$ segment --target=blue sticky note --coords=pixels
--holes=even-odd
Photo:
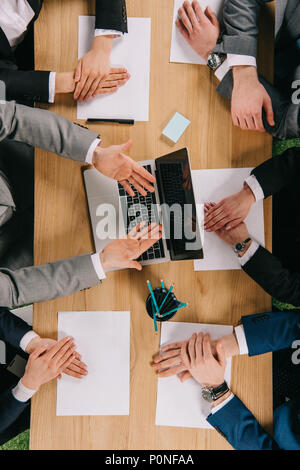
[[[182,135],[190,123],[190,121],[182,115],[177,112],[176,112],[170,121],[165,128],[162,133],[164,135],[171,140],[176,143]]]

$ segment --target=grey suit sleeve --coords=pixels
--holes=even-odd
[[[49,111],[16,104],[15,102],[0,102],[0,141],[7,139],[26,143],[34,147],[37,147],[80,162],[85,162],[86,156],[91,145],[99,135],[89,130],[72,123],[67,119]]]
[[[260,12],[262,6],[272,0],[225,0],[223,12],[223,19],[225,28],[225,32],[222,39],[222,42],[215,47],[214,51],[218,52],[243,55],[257,56],[258,19]]]
[[[0,269],[0,305],[4,307],[12,308],[35,302],[40,302],[54,299],[60,297],[70,295],[80,290],[87,289],[100,283],[99,279],[94,268],[90,254],[67,259],[34,267],[28,267],[13,271],[3,268]]]

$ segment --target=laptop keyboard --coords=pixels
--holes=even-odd
[[[157,202],[155,193],[147,192],[146,196],[142,196],[131,184],[131,187],[134,192],[134,196],[130,196],[125,190],[122,185],[118,183],[119,194],[127,233],[141,222],[145,221],[149,224],[155,222],[159,224],[160,222],[157,210]],[[158,240],[151,248],[141,255],[138,261],[143,261],[164,258],[165,254],[162,240]],[[151,165],[145,165],[144,167],[148,172],[152,174]],[[126,216],[127,218],[127,224],[126,221]]]

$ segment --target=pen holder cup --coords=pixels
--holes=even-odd
[[[171,292],[168,296],[167,300],[165,301],[163,306],[160,312],[162,315],[178,307],[180,304],[175,295]],[[158,307],[161,305],[168,291],[160,287],[153,290],[153,291]],[[146,300],[146,310],[149,316],[153,319],[153,313],[155,309],[151,295],[150,293]],[[162,322],[170,320],[176,313],[176,311],[163,317],[156,315],[156,320]]]

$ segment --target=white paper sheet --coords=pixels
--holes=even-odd
[[[156,416],[156,425],[198,428],[205,428],[212,429],[211,425],[205,420],[210,412],[210,407],[209,403],[204,401],[201,396],[201,386],[193,379],[189,379],[182,384],[177,376],[173,377],[158,379],[157,403]],[[212,340],[216,340],[225,335],[231,334],[233,330],[232,326],[202,324],[198,323],[170,322],[163,322],[161,329],[161,346],[174,342],[185,340],[191,337],[194,332],[210,333]],[[226,382],[230,387],[231,373],[231,357],[227,362],[225,377]]]
[[[137,121],[149,121],[149,100],[150,66],[151,30],[151,18],[128,18],[128,29],[129,33],[113,40],[113,45],[111,57],[111,65],[118,67],[123,66],[127,68],[131,76],[127,83],[123,86],[115,93],[91,98],[87,103],[83,102],[77,104],[77,119],[95,118],[118,119],[133,119]],[[79,21],[78,58],[82,57],[90,49],[94,36],[95,20],[95,16],[80,16]]]
[[[199,64],[206,64],[205,60],[202,59],[187,42],[178,29],[175,23],[178,16],[178,10],[183,4],[185,0],[174,0],[173,24],[172,29],[172,34],[170,54],[170,62],[184,63]],[[216,13],[220,20],[222,17],[223,6],[224,0],[198,0],[203,10],[209,5],[214,12]]]
[[[192,171],[192,176],[194,192],[196,204],[202,204],[205,202],[218,202],[224,198],[240,190],[243,186],[243,182],[250,174],[252,168],[236,168],[234,169],[196,170]],[[242,269],[237,257],[230,246],[224,242],[213,232],[201,232],[202,236],[204,251],[204,259],[194,261],[194,271],[225,270]],[[259,201],[252,205],[251,209],[245,221],[251,237],[264,247],[265,243],[264,228],[264,218],[263,201]],[[199,214],[199,220],[201,220],[201,214]]]
[[[58,317],[58,339],[68,336],[74,337],[78,352],[82,355],[82,359],[88,366],[88,375],[82,379],[77,379],[64,374],[62,379],[57,381],[57,416],[100,415],[129,415],[130,353],[130,312],[126,311],[121,312],[113,311],[102,312],[59,312]]]

